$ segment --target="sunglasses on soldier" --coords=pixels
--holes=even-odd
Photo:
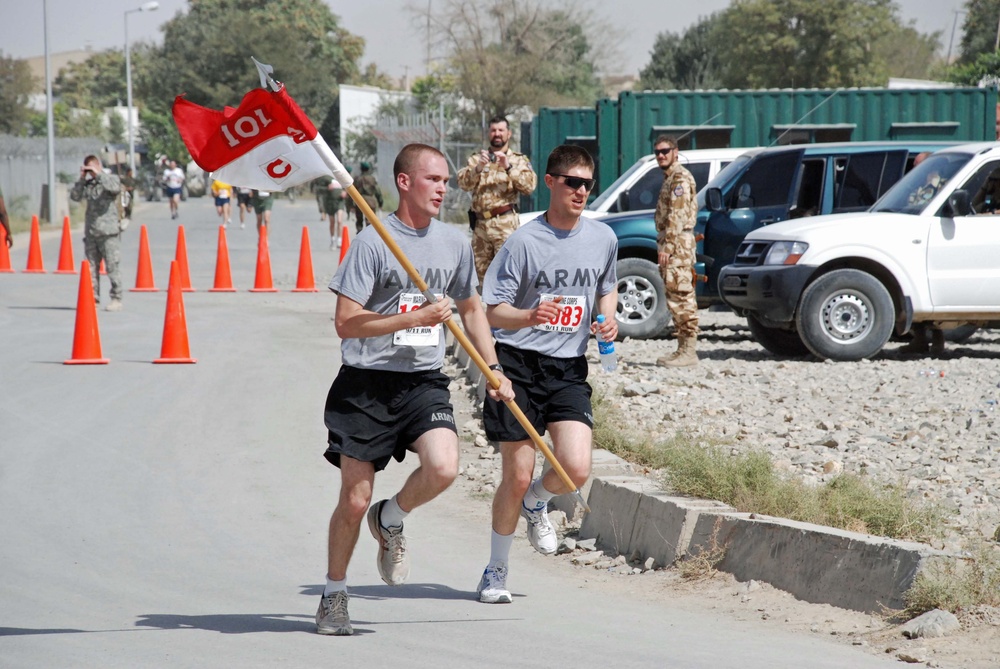
[[[578,177],[555,173],[549,173],[550,176],[555,177],[561,177],[564,179],[564,183],[572,190],[576,190],[583,186],[587,192],[592,191],[596,184],[596,179]]]

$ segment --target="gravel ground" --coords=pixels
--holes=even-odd
[[[680,432],[732,444],[734,451],[766,449],[780,468],[811,483],[820,483],[843,471],[869,475],[883,481],[902,481],[912,494],[940,502],[955,513],[953,541],[977,531],[992,536],[1000,519],[1000,410],[1000,331],[981,330],[963,345],[950,345],[941,357],[899,354],[900,343],[890,343],[877,359],[850,363],[821,362],[811,358],[778,358],[765,351],[752,338],[744,320],[729,311],[701,311],[698,367],[667,369],[654,365],[657,358],[675,349],[673,337],[618,342],[619,369],[610,375],[599,370],[594,349],[591,380],[596,390],[612,398],[630,426],[655,438],[668,438]]]

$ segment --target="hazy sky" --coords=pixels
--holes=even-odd
[[[381,69],[396,77],[421,75],[425,70],[426,45],[424,29],[413,25],[413,15],[404,8],[411,3],[423,7],[425,0],[326,0],[346,29],[367,39],[363,63],[374,62]],[[730,5],[729,0],[701,0],[697,2],[670,0],[612,0],[602,3],[589,4],[610,21],[627,37],[622,47],[620,68],[608,67],[610,73],[637,73],[647,62],[657,34],[664,31],[680,32],[701,17]],[[144,0],[103,0],[83,3],[78,0],[46,0],[48,7],[50,53],[87,48],[98,50],[124,45],[125,11],[142,6]],[[0,0],[0,52],[17,57],[30,57],[44,54],[43,0]],[[957,10],[963,8],[964,0],[896,0],[905,21],[914,21],[917,29],[925,33],[941,31],[942,51],[947,51]],[[187,0],[159,0],[159,10],[128,14],[129,42],[141,39],[163,40],[158,26],[187,8]],[[960,39],[961,20],[960,16],[955,41]]]

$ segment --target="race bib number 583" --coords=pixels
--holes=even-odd
[[[584,321],[586,310],[586,298],[582,296],[576,296],[564,295],[558,305],[560,309],[557,315],[548,322],[535,325],[536,329],[553,332],[571,333],[576,332]],[[553,301],[556,296],[549,294],[543,294],[540,301]]]

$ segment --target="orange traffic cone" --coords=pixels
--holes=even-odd
[[[342,229],[342,239],[339,259],[338,264],[342,263],[348,251],[350,244],[350,237],[348,229],[346,223]]]
[[[220,225],[219,229],[217,259],[214,286],[208,292],[235,292],[232,281],[228,249],[226,238],[225,227]]]
[[[107,275],[107,273],[104,259],[102,258],[100,263],[99,270],[99,274],[102,275]]]
[[[190,357],[188,338],[181,283],[179,262],[175,260],[171,264],[163,335],[161,347],[161,357],[152,361],[156,364],[173,363],[195,363],[196,359]]]
[[[250,292],[278,292],[273,286],[267,238],[267,227],[262,225],[258,245],[258,253],[254,288],[250,289]]]
[[[29,246],[27,264],[26,269],[22,272],[29,273],[45,273],[42,257],[40,241],[39,224],[37,215],[32,215],[31,232]]]
[[[315,283],[313,268],[311,257],[311,250],[308,232],[308,228],[304,226],[302,232],[300,255],[297,283],[296,288],[291,292],[318,292]]]
[[[94,298],[93,287],[89,262],[84,260],[81,265],[73,347],[71,359],[65,360],[63,364],[108,364],[110,360],[102,357],[100,338],[97,317],[96,303]]]
[[[135,292],[157,292],[159,289],[155,287],[152,269],[147,227],[143,224],[140,229],[140,239],[136,281],[135,287],[130,291]]]
[[[190,276],[187,257],[185,234],[183,225],[178,225],[177,245],[175,259],[178,264],[179,278],[182,292],[193,292]]]
[[[70,220],[68,216],[64,216],[59,262],[55,274],[75,274],[74,264],[70,231]]]
[[[0,273],[10,273],[14,272],[11,265],[9,250],[6,243],[7,239],[6,229],[2,226],[0,226]]]

